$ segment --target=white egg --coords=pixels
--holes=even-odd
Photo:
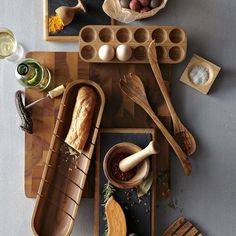
[[[113,47],[109,45],[104,45],[100,47],[98,53],[100,59],[104,61],[109,61],[113,59],[115,55],[115,51]]]
[[[130,59],[132,55],[132,50],[130,46],[128,45],[119,45],[116,50],[116,56],[118,59],[118,60],[122,61],[126,61]]]

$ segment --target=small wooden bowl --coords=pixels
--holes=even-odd
[[[125,143],[120,143],[115,145],[109,149],[109,150],[106,154],[104,159],[103,164],[104,173],[109,182],[116,187],[121,189],[125,189],[132,188],[136,187],[142,183],[148,175],[150,168],[150,162],[148,158],[142,162],[137,166],[137,171],[134,177],[131,179],[127,181],[123,181],[116,178],[113,174],[110,167],[111,165],[112,160],[117,154],[122,153],[127,153],[131,155],[142,150],[140,147],[132,143],[131,143],[123,142]]]

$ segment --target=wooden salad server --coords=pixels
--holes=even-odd
[[[57,14],[61,19],[64,25],[65,26],[70,24],[74,18],[75,14],[80,11],[82,12],[86,12],[86,10],[83,4],[80,0],[78,0],[78,4],[76,6],[72,7],[66,6],[62,6],[58,7],[55,11]]]
[[[173,106],[169,95],[165,86],[165,85],[160,69],[157,58],[156,48],[156,44],[154,39],[149,45],[148,50],[148,58],[152,69],[160,89],[163,96],[170,112],[171,117],[173,122],[174,134],[175,139],[182,148],[185,153],[189,156],[193,154],[195,152],[196,148],[196,144],[195,140],[193,136],[186,128],[182,123],[179,118]]]
[[[148,157],[152,155],[157,154],[159,151],[159,146],[157,142],[155,141],[151,141],[148,145],[147,147],[140,151],[132,155],[131,155],[120,161],[119,166],[119,167],[122,172],[126,172],[132,169]]]
[[[186,174],[186,175],[190,175],[192,170],[192,167],[190,162],[188,158],[176,141],[155,114],[152,109],[148,101],[146,94],[145,89],[141,80],[137,75],[133,74],[130,73],[120,80],[120,87],[123,92],[131,99],[137,104],[144,109],[144,110],[152,119],[165,137],[175,152],[179,159]]]

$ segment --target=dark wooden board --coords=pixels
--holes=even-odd
[[[77,13],[73,21],[61,31],[54,33],[49,33],[48,28],[48,20],[50,16],[55,15],[55,11],[58,7],[63,6],[75,6],[78,1],[76,0],[44,0],[44,18],[45,22],[44,24],[45,40],[52,41],[77,41],[80,29],[86,25],[95,24],[111,24],[111,19],[103,12],[102,8],[103,0],[82,0],[86,8],[87,12],[82,14],[81,12]]]
[[[95,190],[95,204],[94,208],[95,226],[95,231],[94,236],[103,235],[105,230],[104,211],[104,205],[103,207],[104,199],[103,188],[107,181],[103,171],[103,160],[106,153],[113,145],[122,142],[130,142],[135,144],[144,149],[152,139],[158,141],[155,129],[103,129],[100,133],[98,139],[96,153],[95,177],[96,181]],[[151,163],[151,171],[153,172],[154,180],[152,187],[149,193],[140,199],[137,198],[136,189],[123,190],[115,188],[115,191],[113,195],[116,200],[121,206],[126,216],[127,228],[127,233],[136,233],[140,236],[155,236],[156,234],[157,219],[156,215],[157,193],[157,157],[153,157],[150,159]]]
[[[49,68],[56,85],[64,84],[70,81],[81,79],[90,79],[100,84],[105,94],[106,102],[101,127],[106,128],[145,128],[156,127],[152,121],[143,110],[136,105],[120,91],[119,84],[119,79],[124,73],[133,72],[139,75],[144,83],[151,106],[169,128],[170,124],[170,118],[169,113],[149,65],[125,64],[89,64],[81,61],[78,53],[70,52],[29,52],[26,57],[31,57],[36,59]],[[25,134],[25,192],[27,197],[35,197],[37,193],[44,165],[44,161],[46,157],[57,115],[59,108],[61,98],[57,98],[53,100],[47,99],[31,108],[32,117],[34,122],[34,135]],[[161,157],[158,161],[158,172],[159,188],[158,195],[163,196],[167,196],[169,192],[169,146],[161,134],[160,139]],[[93,167],[92,165],[87,179],[83,197],[92,197],[94,193],[94,178]],[[28,103],[33,101],[47,94],[33,90],[26,89],[26,99]],[[166,80],[170,79],[171,65],[162,65],[161,69]]]

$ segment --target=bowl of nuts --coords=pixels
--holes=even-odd
[[[144,19],[150,17],[154,15],[166,6],[167,0],[105,0],[103,4],[103,8],[104,12],[112,18],[124,23],[129,23],[133,21],[138,20]]]

